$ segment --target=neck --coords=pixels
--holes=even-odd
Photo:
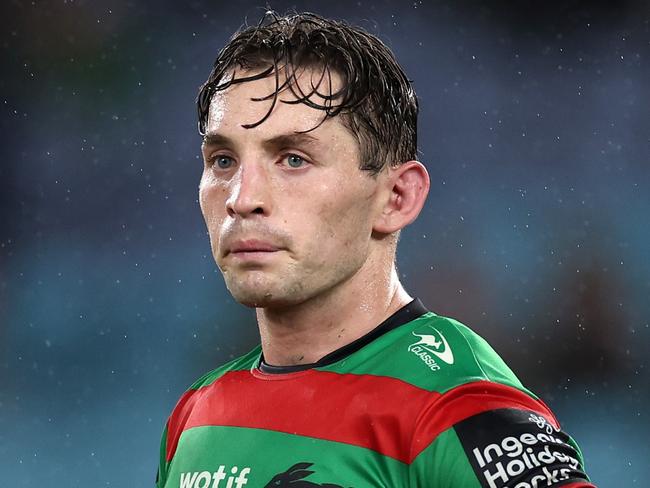
[[[356,276],[351,278],[348,283],[297,305],[279,309],[261,308],[257,309],[257,317],[265,361],[270,365],[285,366],[314,363],[326,355],[365,335],[391,315],[412,300],[399,281],[394,265],[384,276],[378,276],[370,280]]]

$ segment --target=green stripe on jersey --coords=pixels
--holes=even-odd
[[[184,483],[189,488],[223,488],[235,485],[234,479],[248,467],[246,486],[263,488],[274,478],[301,463],[309,464],[298,479],[319,484],[329,483],[343,487],[408,487],[408,466],[394,459],[383,456],[371,450],[347,444],[278,432],[241,427],[203,426],[190,429],[182,434],[176,455],[170,464],[166,487],[184,487]],[[226,476],[219,485],[215,483],[221,470]],[[197,482],[200,476],[207,481],[207,475],[200,473],[209,473],[210,483]],[[228,476],[233,478],[232,484],[228,485]],[[193,475],[196,479],[190,484]]]
[[[459,488],[482,488],[457,436],[452,427],[438,436],[435,441],[419,454],[410,466],[410,487]]]

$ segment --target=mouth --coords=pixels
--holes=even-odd
[[[253,239],[243,240],[235,241],[230,247],[226,254],[226,255],[230,254],[237,258],[243,259],[262,258],[282,250],[283,249],[269,242]]]

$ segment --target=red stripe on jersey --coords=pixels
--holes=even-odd
[[[562,488],[597,488],[596,486],[590,483],[580,482],[575,482],[567,485],[562,485]]]
[[[168,423],[167,462],[173,458],[182,431],[201,426],[231,426],[263,429],[350,444],[369,449],[407,463],[411,461],[442,432],[456,423],[478,413],[497,408],[520,408],[533,411],[556,423],[552,415],[543,404],[514,388],[484,381],[467,384],[453,389],[443,395],[416,387],[396,378],[368,375],[343,374],[313,370],[296,373],[266,375],[256,371],[230,371],[210,385],[186,392],[179,401]]]
[[[548,407],[544,403],[513,387],[486,381],[478,381],[456,387],[443,394],[435,401],[430,403],[420,415],[413,440],[409,462],[416,458],[418,454],[433,442],[437,436],[457,423],[470,417],[487,411],[505,408],[513,408],[530,411],[542,416],[556,428],[559,428],[559,423]]]
[[[181,396],[168,421],[167,426],[166,451],[166,461],[169,462],[175,453],[179,438],[183,431],[190,415],[193,411],[195,405],[199,398],[198,392],[201,390],[188,390]]]
[[[169,420],[167,444],[167,461],[171,460],[175,452],[181,432],[190,428],[209,425],[257,428],[345,443],[371,449],[380,453],[403,461],[407,460],[411,436],[418,414],[435,394],[394,378],[368,375],[343,374],[313,370],[296,373],[267,375],[246,370],[228,372],[211,385],[185,393]]]

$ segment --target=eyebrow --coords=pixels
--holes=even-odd
[[[306,133],[299,133],[292,132],[290,133],[277,135],[262,142],[264,146],[270,148],[276,148],[289,146],[306,145],[314,145],[319,142],[318,138]],[[211,132],[204,135],[202,146],[206,147],[215,146],[235,146],[234,141],[228,137],[218,132]]]

